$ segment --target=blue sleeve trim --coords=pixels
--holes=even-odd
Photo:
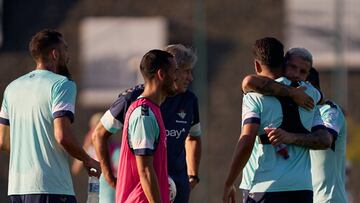
[[[148,149],[134,149],[133,151],[135,155],[142,156],[147,156],[151,155],[150,156],[154,155],[155,151],[156,150]]]
[[[243,125],[251,123],[260,124],[260,118],[259,118],[251,117],[253,118],[249,118],[245,119],[245,122],[244,120]]]
[[[313,127],[312,126],[311,132],[313,132],[320,129],[328,130],[329,129],[325,127],[327,126],[321,125],[317,125]]]
[[[333,136],[335,142],[336,138],[337,140],[338,134],[334,129],[328,128],[327,129],[332,136]]]
[[[0,124],[7,125],[9,126],[10,124],[9,119],[7,119],[0,117]]]
[[[61,110],[63,111],[58,111],[53,113],[53,117],[54,119],[56,118],[63,117],[65,116],[69,118],[72,124],[74,121],[74,116],[73,112],[65,110]]]

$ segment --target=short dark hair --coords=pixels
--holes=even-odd
[[[50,50],[55,48],[56,46],[57,45],[63,42],[62,39],[63,37],[61,33],[57,31],[49,29],[44,29],[33,36],[29,44],[29,50],[32,56],[35,60],[36,61],[41,60],[45,60],[47,59],[47,55]]]
[[[310,70],[306,80],[309,82],[315,87],[320,90],[320,80],[318,71],[317,71],[313,66]]]
[[[173,55],[165,51],[154,49],[155,50],[151,50],[144,55],[141,61],[140,65],[140,69],[144,79],[151,79],[159,69],[163,69],[167,72],[169,68],[170,60],[170,58],[173,58]]]
[[[253,54],[255,59],[260,60],[261,64],[266,65],[271,69],[275,68],[282,67],[284,62],[284,47],[282,43],[278,40],[276,38],[270,37],[267,37],[256,40],[253,46]]]

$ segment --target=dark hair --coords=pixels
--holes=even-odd
[[[169,68],[170,60],[170,58],[173,58],[173,55],[165,51],[159,50],[154,49],[146,53],[143,57],[140,64],[140,69],[144,79],[149,79],[153,77],[157,71],[157,70],[162,69],[166,71],[167,72]]]
[[[313,66],[310,70],[306,80],[309,82],[315,87],[320,90],[320,80],[318,71],[317,71]]]
[[[275,38],[270,37],[266,37],[261,39],[256,40],[253,46],[253,54],[255,59],[260,60],[261,64],[266,65],[271,69],[282,67],[284,62],[284,49],[283,45],[280,41]]]
[[[50,50],[55,48],[58,44],[62,43],[62,38],[63,38],[62,34],[54,30],[46,29],[44,29],[33,36],[29,44],[29,50],[32,56],[35,60],[36,61],[41,60],[45,60],[47,59],[47,55]]]

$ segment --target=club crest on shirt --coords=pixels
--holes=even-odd
[[[177,114],[181,119],[181,120],[176,119],[175,122],[178,123],[187,124],[187,122],[188,121],[184,120],[186,116],[186,114],[184,110],[180,110]]]
[[[182,119],[184,119],[186,116],[186,114],[184,110],[180,110],[180,112],[176,114]]]
[[[334,109],[330,109],[332,110],[329,110],[328,115],[325,121],[326,122],[331,123],[335,122],[338,116],[338,112]]]

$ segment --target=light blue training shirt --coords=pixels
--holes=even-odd
[[[75,83],[65,77],[46,70],[35,70],[11,82],[5,90],[0,114],[0,124],[10,125],[10,159],[8,189],[8,195],[43,194],[55,194],[74,195],[73,185],[69,168],[69,160],[68,155],[64,150],[57,142],[54,135],[54,119],[63,116],[68,116],[73,122],[76,96],[76,87]]]
[[[288,151],[290,157],[286,160],[276,152],[275,147],[270,144],[261,144],[257,135],[251,155],[246,165],[243,170],[242,182],[239,188],[248,190],[252,193],[257,192],[276,192],[285,191],[312,190],[309,149],[293,145],[287,145]],[[248,93],[243,97],[242,118],[242,124],[243,126],[249,123],[254,123],[259,124],[258,135],[264,134],[264,128],[271,124],[275,127],[280,127],[283,117],[282,108],[278,99],[272,96],[266,96],[256,93]],[[299,107],[299,113],[302,124],[309,132],[313,127],[323,125],[318,108],[308,111]],[[317,103],[320,99],[320,94],[310,83],[300,82],[300,86],[307,86],[306,93]],[[291,81],[286,78],[282,77],[275,80],[286,85],[290,85]]]

